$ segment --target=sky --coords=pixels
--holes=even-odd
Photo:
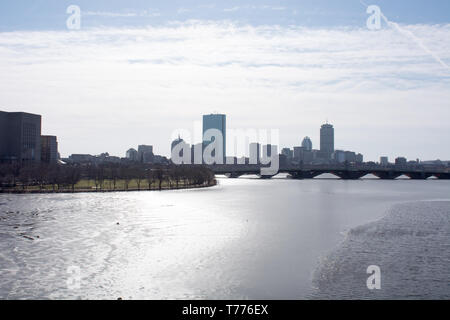
[[[366,160],[378,160],[380,156],[432,159],[450,160],[450,0],[418,1],[332,0],[261,1],[151,1],[135,0],[121,1],[1,0],[0,5],[0,110],[42,114],[43,134],[57,135],[62,157],[77,153],[124,155],[127,149],[143,144],[152,144],[156,154],[170,156],[170,143],[177,133],[193,132],[204,114],[218,112],[227,114],[227,129],[279,129],[279,148],[299,146],[304,136],[311,136],[314,148],[319,148],[319,126],[327,121],[335,126],[335,148],[363,153]],[[81,10],[80,30],[67,29],[67,7],[77,5]],[[373,14],[366,11],[369,5],[377,5],[382,13],[380,28],[368,29],[367,20]]]

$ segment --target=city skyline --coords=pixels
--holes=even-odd
[[[157,163],[171,158],[172,149],[176,145],[176,141],[186,143],[190,148],[191,145],[203,145],[202,149],[209,144],[201,140],[187,143],[179,133],[177,139],[170,141],[170,151],[168,155],[157,152],[153,152],[154,145],[151,141],[144,144],[139,144],[137,150],[131,145],[123,152],[118,154],[114,154],[106,150],[99,152],[87,153],[89,152],[72,153],[62,156],[59,150],[59,143],[56,136],[40,135],[40,132],[42,124],[40,123],[38,136],[43,138],[42,143],[48,144],[52,143],[55,145],[52,149],[52,162],[56,161],[56,157],[65,158],[70,158],[70,156],[84,157],[89,156],[110,157],[118,159],[125,158],[142,162],[151,162],[155,156],[158,157]],[[304,136],[300,144],[288,146],[278,144],[274,144],[279,155],[288,155],[284,152],[291,152],[291,157],[298,158],[297,152],[310,151],[316,152],[320,158],[334,160],[341,162],[338,158],[346,159],[345,153],[353,153],[353,156],[362,157],[361,152],[355,153],[338,147],[335,148],[334,127],[327,119],[326,123],[322,124],[319,131],[319,142],[316,143],[317,149],[314,149],[314,143],[308,135]],[[200,137],[209,129],[213,129],[222,128],[218,131],[225,132],[224,139],[226,142],[226,114],[211,113],[202,116],[203,120]],[[226,152],[227,145],[230,151],[235,149],[234,141],[229,141],[224,147],[224,164],[226,161],[226,157],[250,158],[255,154],[254,145],[258,145],[260,149],[257,154],[262,155],[262,148],[266,146],[259,139],[249,141],[245,153],[233,155]],[[376,159],[367,159],[364,154],[364,162],[373,162],[383,164],[387,159],[391,164],[400,159],[411,161],[436,161],[434,160],[449,161],[445,158],[427,159],[421,159],[417,157],[413,157],[409,158],[399,154],[392,156],[386,155],[386,153],[380,153]],[[4,114],[15,114],[41,118],[41,115],[20,111],[5,112],[0,110]],[[50,157],[50,151],[46,149],[46,157]],[[235,129],[231,127],[231,132]],[[49,138],[54,140],[50,142]],[[145,156],[147,160],[143,160]]]
[[[22,111],[45,115],[44,132],[58,132],[61,156],[83,152],[95,154],[107,151],[120,157],[129,146],[151,142],[159,154],[170,156],[170,148],[166,140],[175,128],[182,128],[198,120],[198,115],[217,110],[229,116],[229,128],[280,129],[280,147],[299,145],[303,136],[310,136],[315,145],[320,141],[317,126],[329,118],[339,129],[336,148],[359,150],[367,159],[375,161],[382,156],[450,160],[450,151],[442,147],[450,144],[449,109],[450,94],[449,69],[444,67],[450,63],[450,27],[444,13],[449,5],[448,1],[438,1],[426,11],[426,3],[415,1],[375,1],[387,18],[395,24],[382,22],[380,30],[369,30],[366,25],[368,15],[364,6],[358,1],[332,5],[319,1],[315,4],[286,2],[279,6],[264,6],[254,1],[243,1],[226,4],[214,2],[214,8],[206,8],[201,1],[189,1],[182,11],[176,4],[158,5],[151,10],[145,1],[133,1],[134,11],[130,12],[119,2],[79,2],[83,14],[80,30],[67,30],[67,1],[56,4],[33,3],[33,12],[21,10],[28,2],[7,2],[0,3],[0,44],[4,50],[0,51],[1,84],[0,107],[6,111]],[[146,8],[147,16],[139,15]]]

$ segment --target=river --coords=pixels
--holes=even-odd
[[[218,186],[202,189],[138,192],[57,194],[0,195],[0,299],[165,299],[375,299],[379,298],[450,299],[450,181],[434,180],[421,181],[364,179],[356,181],[329,179],[298,180],[276,179],[265,180],[246,178],[233,179],[219,178]],[[366,267],[377,263],[381,270],[381,290],[368,290]]]

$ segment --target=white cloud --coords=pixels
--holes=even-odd
[[[84,11],[83,10],[82,15],[87,16],[108,17],[112,18],[121,17],[153,17],[160,16],[160,13],[156,11],[152,11],[144,10],[143,11],[137,12],[118,12],[96,11]]]
[[[123,13],[113,12],[95,11],[86,11],[81,13],[84,15],[91,16],[95,16],[114,17],[134,17],[139,15],[136,13]]]
[[[286,10],[286,7],[280,6],[273,6],[265,5],[258,8],[264,9],[268,9],[270,10],[281,11]]]
[[[192,121],[200,119],[201,114],[216,110],[227,113],[229,127],[279,128],[283,145],[298,145],[304,135],[310,135],[318,145],[318,127],[328,117],[336,126],[337,146],[355,149],[374,159],[380,154],[396,155],[394,151],[411,157],[432,158],[450,158],[448,150],[411,147],[404,139],[430,140],[438,138],[448,145],[450,138],[449,128],[450,74],[414,41],[393,29],[370,31],[362,29],[312,29],[296,27],[264,26],[256,27],[239,25],[229,22],[205,22],[194,21],[167,26],[123,29],[88,29],[75,32],[0,32],[0,105],[8,110],[21,110],[43,114],[44,132],[59,135],[62,155],[79,152],[97,153],[105,151],[120,155],[130,147],[142,143],[153,143],[157,152],[168,154],[170,133],[177,128],[191,129]],[[450,25],[415,25],[401,27],[411,32],[444,61],[450,61]],[[401,129],[402,133],[377,142],[372,137]]]
[[[242,8],[238,6],[234,6],[236,7],[226,8],[223,10],[226,12],[230,12],[237,11]]]
[[[197,8],[204,9],[212,9],[216,7],[216,5],[212,3],[210,4],[208,4],[198,5]]]
[[[182,14],[186,13],[191,12],[191,9],[189,9],[181,7],[181,9],[180,7],[177,11],[178,14]]]
[[[261,5],[257,6],[253,5],[245,5],[243,6],[235,6],[230,8],[226,8],[222,11],[228,12],[232,12],[244,9],[259,10],[267,10],[282,11],[288,9],[285,7],[281,6]]]

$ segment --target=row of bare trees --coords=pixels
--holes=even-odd
[[[136,190],[147,190],[207,185],[214,184],[214,173],[203,166],[188,165],[172,166],[157,166],[138,164],[120,164],[107,163],[103,164],[85,164],[81,165],[73,164],[60,165],[36,164],[21,165],[15,164],[0,164],[0,191],[20,190],[24,191],[31,188],[39,190],[55,191],[74,191],[78,189],[77,185],[81,180],[93,182],[95,190],[130,190],[131,182]]]

